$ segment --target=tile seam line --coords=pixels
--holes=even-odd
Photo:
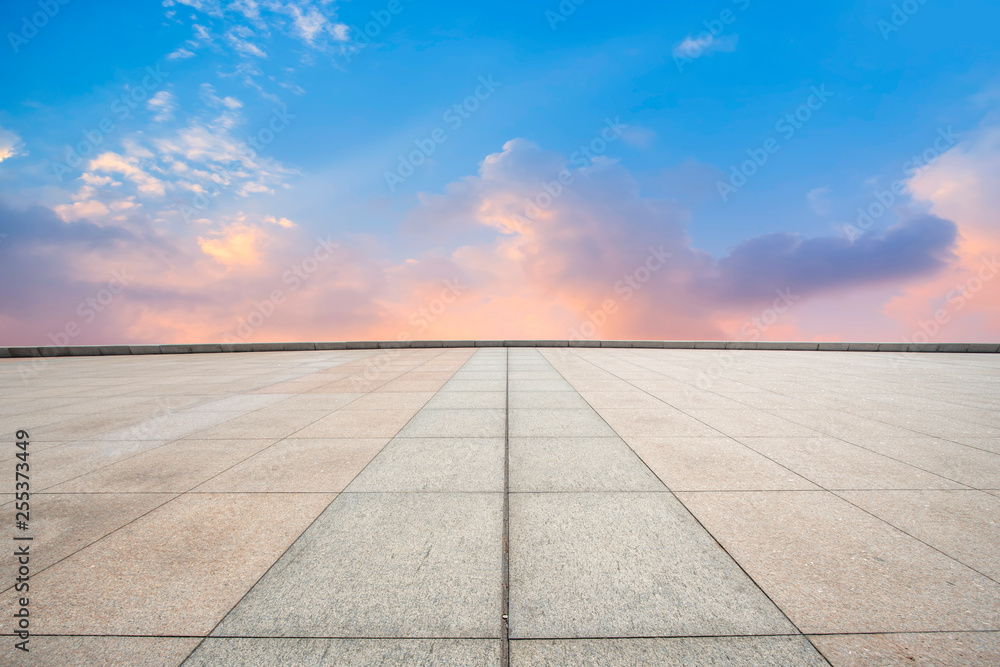
[[[638,455],[632,447],[600,414],[597,410],[591,407],[600,419],[615,433],[641,463],[668,491],[696,523],[729,558],[731,562],[735,565],[800,635],[804,637],[817,653],[829,666],[834,667],[830,661],[778,604],[774,601],[757,580],[750,575],[744,568],[692,511],[646,462],[643,458]],[[573,386],[556,366],[550,362],[545,354],[541,354],[557,373],[568,383]],[[582,357],[578,351],[574,351],[574,356],[600,369],[597,365]],[[621,380],[627,383],[631,385],[627,380]]]
[[[267,575],[274,567],[316,522],[340,497],[340,493],[336,493],[333,499],[314,518],[266,569],[261,575],[219,619],[213,626],[192,649],[178,665],[183,665],[189,661],[191,657],[218,628],[225,620],[245,599]],[[345,488],[359,476],[396,436],[392,436],[361,470],[346,484]],[[413,368],[417,368],[445,354],[443,350]],[[407,422],[407,424],[421,411],[417,410]],[[462,365],[468,362],[467,358]],[[405,427],[404,423],[399,430]]]
[[[509,667],[510,661],[509,647],[510,637],[509,617],[510,603],[510,573],[509,556],[510,516],[509,507],[510,493],[509,489],[510,451],[509,423],[510,419],[510,348],[505,346],[505,411],[504,456],[504,473],[502,531],[502,553],[501,576],[502,586],[501,609],[501,652],[500,659],[501,667]]]
[[[474,640],[500,641],[497,637],[481,636],[408,636],[316,635],[281,636],[275,635],[228,635],[218,636],[167,634],[160,635],[144,634],[96,634],[74,633],[32,633],[38,637],[134,638],[167,639],[217,639],[221,640],[244,639],[269,639],[278,640],[301,639],[342,640]],[[786,637],[796,638],[804,636],[797,633],[766,633],[761,634],[671,635],[600,635],[573,637],[511,637],[510,642],[539,641],[563,641],[633,639],[704,639],[727,638]],[[1000,627],[993,629],[936,630],[917,630],[850,632],[812,632],[807,636],[826,637],[918,635],[963,634],[1000,634]],[[0,633],[0,637],[15,637],[10,633]]]

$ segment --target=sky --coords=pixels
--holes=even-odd
[[[584,0],[489,3],[401,0],[134,0],[9,0],[0,5],[0,345],[451,339],[620,339],[992,342],[1000,335],[1000,42],[995,35],[1000,3],[975,0],[838,1],[795,4],[734,0],[684,3]]]

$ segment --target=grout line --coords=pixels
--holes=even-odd
[[[505,348],[505,418],[504,449],[504,478],[503,501],[502,570],[501,633],[501,667],[509,667],[510,662],[509,647],[510,638],[509,621],[510,573],[509,562],[510,514],[509,510],[510,490],[509,480],[510,460],[509,420],[510,412],[510,359],[509,348]]]
[[[224,640],[247,639],[274,640],[386,640],[390,641],[425,640],[470,640],[499,641],[496,636],[409,636],[403,637],[383,635],[298,635],[294,636],[258,635],[231,635],[212,637],[201,635],[163,634],[97,634],[75,633],[32,633],[37,637],[67,637],[123,639],[136,638],[163,639],[203,639]],[[720,638],[774,638],[785,637],[794,638],[804,636],[797,633],[749,633],[745,634],[666,635],[599,635],[572,637],[531,637],[511,638],[510,642],[611,640],[656,639],[703,639],[708,640]],[[912,630],[853,632],[809,632],[806,637],[832,637],[918,635],[959,635],[1000,634],[999,629],[977,629],[949,630]],[[16,635],[4,632],[0,637],[12,637]]]

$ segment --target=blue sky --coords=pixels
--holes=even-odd
[[[318,235],[335,237],[386,291],[353,295],[381,305],[376,311],[352,310],[344,331],[396,330],[434,270],[403,278],[406,262],[454,262],[462,247],[504,256],[503,238],[523,233],[484,220],[439,224],[450,212],[428,223],[428,203],[480,178],[486,156],[499,155],[543,185],[562,167],[538,171],[523,166],[570,155],[597,139],[609,120],[625,129],[585,164],[627,177],[627,196],[667,212],[629,218],[630,232],[650,242],[687,235],[683,250],[717,262],[749,240],[775,233],[814,239],[851,238],[859,213],[894,181],[911,179],[903,163],[948,135],[947,149],[971,155],[992,126],[999,92],[996,2],[829,2],[790,7],[750,0],[655,5],[637,2],[512,2],[494,6],[465,3],[184,0],[175,2],[12,2],[0,8],[5,34],[0,112],[1,198],[10,211],[49,209],[67,225],[92,225],[105,233],[115,225],[187,252],[194,244],[223,267],[205,274],[220,282],[239,278],[231,261],[238,246],[254,255],[259,277],[283,262],[264,248],[291,250]],[[842,288],[872,279],[870,319],[837,335],[912,335],[915,322],[891,322],[886,307],[908,280],[923,281],[964,262],[944,234],[943,246],[890,255],[900,268],[888,276],[850,275],[850,259],[824,293],[845,298]],[[135,312],[169,307],[153,299],[142,305],[136,289],[109,325],[132,321],[136,337],[220,335],[234,315],[205,307],[205,328],[191,322],[177,330],[150,331]],[[518,324],[557,333],[587,312],[587,285],[557,297],[552,287],[575,280],[571,270],[539,290],[561,303],[559,316],[535,299],[526,307],[544,315]],[[908,189],[862,233],[877,240],[910,216],[940,215],[941,204]],[[728,326],[761,306],[747,301],[737,313],[676,303],[679,321],[704,319],[704,336],[736,336]],[[616,330],[669,337],[674,330],[639,313],[622,319]],[[291,310],[254,334],[277,336],[315,330]],[[768,158],[736,190],[720,196],[732,172],[754,154]],[[39,316],[31,325],[12,326],[17,338],[36,338],[61,325],[60,315]],[[180,210],[225,167],[233,180],[185,215]],[[568,233],[588,234],[563,197],[551,211]],[[386,182],[421,144],[435,149],[400,182]],[[102,280],[82,270],[37,287],[39,294],[64,280],[92,291]],[[995,331],[988,313],[954,335],[985,336]],[[72,168],[66,157],[89,136],[101,141]],[[813,324],[793,323],[792,336],[822,336],[818,313]],[[489,304],[494,290],[484,278],[467,296]],[[254,158],[240,158],[237,146],[253,135],[259,138]],[[538,147],[519,157],[503,147],[516,138]],[[177,301],[207,299],[179,281]],[[690,279],[703,287],[720,269],[710,267]],[[28,25],[46,6],[53,15],[33,32]],[[271,238],[293,226],[300,239]],[[527,273],[524,280],[538,288],[540,275]],[[270,218],[289,221],[287,226],[260,223]],[[777,124],[798,111],[799,121]],[[141,102],[122,105],[133,92]],[[942,218],[960,230],[964,221]],[[140,257],[144,250],[117,248]]]

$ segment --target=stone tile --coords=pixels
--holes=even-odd
[[[737,437],[739,442],[825,488],[832,489],[936,489],[963,488],[960,484],[907,464],[834,438],[765,438]]]
[[[32,532],[32,573],[38,572],[87,546],[174,498],[174,494],[31,494]],[[13,585],[11,581],[2,583],[4,590]],[[13,558],[4,558],[11,563]]]
[[[278,439],[288,437],[305,427],[328,415],[330,411],[284,411],[280,413],[262,410],[246,414],[193,434],[189,437],[201,439]]]
[[[426,409],[491,409],[502,410],[506,409],[507,396],[505,392],[472,392],[440,391],[431,398],[425,405]]]
[[[808,480],[730,438],[720,436],[695,438],[687,437],[657,438],[630,436],[625,440],[667,487],[675,491],[736,490],[814,490],[820,488]]]
[[[673,408],[665,406],[657,410],[630,408],[601,408],[596,410],[619,436],[671,437],[676,436],[699,437],[720,436],[718,431]]]
[[[513,393],[516,392],[535,392],[546,391],[569,392],[574,391],[573,387],[563,379],[536,380],[509,380],[509,391]]]
[[[905,428],[835,410],[780,409],[768,411],[773,415],[801,424],[826,435],[854,442],[859,438],[864,439],[875,437],[883,438],[919,436],[916,432]]]
[[[147,637],[55,636],[37,635],[30,638],[30,662],[22,662],[40,667],[93,667],[97,665],[141,665],[151,667],[174,667],[181,664],[201,640],[197,638]],[[9,665],[19,664],[15,658]]]
[[[435,494],[349,493],[342,494],[231,612],[213,634],[217,636],[435,637],[441,638],[500,637],[502,494]]]
[[[316,394],[308,393],[292,395],[282,404],[283,409],[290,411],[324,411],[328,413],[341,408],[364,395],[360,393],[326,393]]]
[[[165,411],[156,414],[133,425],[101,433],[101,440],[174,440],[183,438],[239,416],[242,412],[195,412],[185,411],[177,412]]]
[[[383,448],[390,439],[383,438],[312,439],[294,438],[280,441],[196,487],[195,492],[341,492]]]
[[[589,405],[595,408],[633,408],[658,410],[666,405],[662,400],[645,392],[632,389],[627,391],[585,391],[580,393]]]
[[[995,580],[1000,580],[1000,499],[979,491],[845,491],[837,493],[843,498]]]
[[[905,665],[941,667],[946,666],[980,666],[1000,664],[1000,633],[991,632],[987,633],[967,633],[824,635],[814,636],[810,639],[835,667],[866,667],[870,665]]]
[[[192,667],[226,665],[326,665],[366,667],[373,665],[453,666],[458,667],[493,667],[500,664],[500,640],[480,639],[318,639],[230,638],[214,637],[205,640],[185,664]]]
[[[715,410],[691,409],[683,411],[688,415],[729,436],[757,436],[770,437],[781,436],[802,437],[822,435],[815,430],[768,413],[744,407],[742,410]]]
[[[842,500],[829,492],[677,493],[678,497],[804,633],[898,632],[995,629],[1000,626],[1000,585]]]
[[[239,394],[210,401],[188,408],[191,412],[240,412],[244,413],[263,408],[285,401],[288,397],[283,394]]]
[[[928,438],[860,438],[857,444],[927,470],[932,470],[944,477],[975,488],[990,489],[1000,488],[1000,455],[940,439]]]
[[[589,406],[582,409],[511,409],[509,415],[509,432],[511,437],[578,437],[615,436],[614,430]]]
[[[411,438],[397,437],[389,443],[347,488],[348,492],[504,492],[504,438]]]
[[[514,409],[580,409],[591,410],[590,405],[584,400],[582,396],[574,391],[569,392],[549,391],[521,391],[519,392],[511,392],[509,399],[509,408]]]
[[[509,442],[510,454],[510,492],[574,491],[667,491],[662,484],[619,437],[511,437]]]
[[[384,391],[386,392],[375,392],[361,397],[340,409],[346,411],[355,410],[376,410],[393,409],[420,410],[434,394],[434,392],[407,391],[397,392]]]
[[[400,437],[412,438],[423,437],[433,438],[452,437],[502,437],[505,432],[505,417],[504,410],[483,409],[443,409],[439,410],[423,409],[398,433]]]
[[[525,640],[512,641],[510,645],[511,665],[546,667],[562,667],[568,665],[619,665],[659,667],[665,665],[683,665],[687,667],[709,667],[719,665],[787,665],[821,667],[828,664],[805,637],[799,636],[780,636],[776,637],[709,637],[602,639]]]
[[[372,410],[338,411],[298,431],[295,435],[300,438],[374,438],[395,436],[416,413],[415,409]]]
[[[184,492],[271,445],[277,441],[272,439],[256,440],[180,440],[139,454],[93,472],[52,487],[48,491],[63,493],[108,492]]]
[[[496,379],[494,380],[452,380],[442,386],[441,391],[456,392],[473,392],[477,391],[490,392],[501,392],[506,391],[506,379]]]
[[[105,467],[144,452],[165,445],[168,441],[159,440],[109,441],[98,440],[77,442],[32,452],[30,456],[32,487],[40,491],[48,489],[58,484]]]
[[[633,637],[674,635],[767,634],[794,632],[787,620],[669,493],[518,493],[510,496],[510,630],[514,638]]]
[[[206,635],[333,498],[328,494],[189,494],[176,499],[32,578],[32,586],[40,592],[32,600],[32,613],[38,626],[51,634],[156,635]],[[0,596],[3,608],[13,608],[13,589]]]

